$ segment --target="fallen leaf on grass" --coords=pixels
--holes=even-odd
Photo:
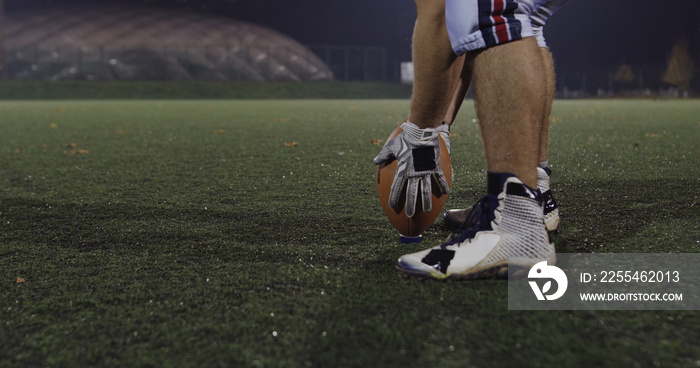
[[[124,130],[117,130],[114,132],[118,135],[124,135],[128,134],[128,131]]]
[[[69,154],[76,155],[88,154],[89,152],[88,150],[84,149],[76,149],[78,150],[73,150],[69,151]]]
[[[79,145],[76,143],[69,143],[64,145],[65,148],[75,148]]]
[[[378,146],[382,144],[385,141],[381,139],[369,139],[369,142],[373,144]]]
[[[299,142],[293,141],[295,142],[286,142],[285,141],[284,146],[289,147],[294,147],[299,145]]]
[[[18,277],[17,276],[16,283],[24,283],[26,280],[24,278]]]

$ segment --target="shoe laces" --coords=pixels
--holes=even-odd
[[[486,195],[479,200],[471,209],[461,226],[457,231],[457,235],[455,237],[441,245],[443,249],[450,245],[459,244],[474,238],[478,232],[486,230],[493,230],[491,223],[495,220],[495,211],[498,211],[499,202],[497,196],[493,195]]]

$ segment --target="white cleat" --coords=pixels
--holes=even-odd
[[[532,266],[544,260],[553,265],[557,258],[554,245],[550,243],[543,221],[542,210],[542,200],[540,194],[526,186],[516,177],[509,174],[497,174],[489,173],[489,194],[481,200],[472,208],[473,226],[442,245],[400,257],[396,267],[404,274],[423,278],[444,279],[478,279],[494,277],[504,278],[508,276],[508,270],[526,273]]]

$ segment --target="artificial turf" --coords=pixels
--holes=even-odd
[[[131,366],[321,367],[334,366],[383,367],[404,366],[485,367],[700,366],[700,311],[508,311],[506,281],[426,282],[400,276],[393,267],[398,256],[438,244],[449,234],[437,224],[429,230],[422,244],[400,245],[376,198],[372,160],[381,142],[406,115],[407,100],[91,100],[36,101],[0,101],[0,367]],[[700,183],[700,104],[695,100],[556,100],[549,142],[553,192],[560,206],[562,222],[559,233],[552,236],[559,252],[692,253],[700,246],[698,190]],[[484,159],[473,105],[467,101],[452,132],[454,183],[448,208],[471,205],[485,190]]]

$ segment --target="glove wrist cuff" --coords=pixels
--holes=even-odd
[[[420,142],[425,143],[436,139],[437,137],[436,128],[427,128],[421,129],[415,124],[409,121],[407,121],[401,124],[401,128],[406,136],[415,142]]]

